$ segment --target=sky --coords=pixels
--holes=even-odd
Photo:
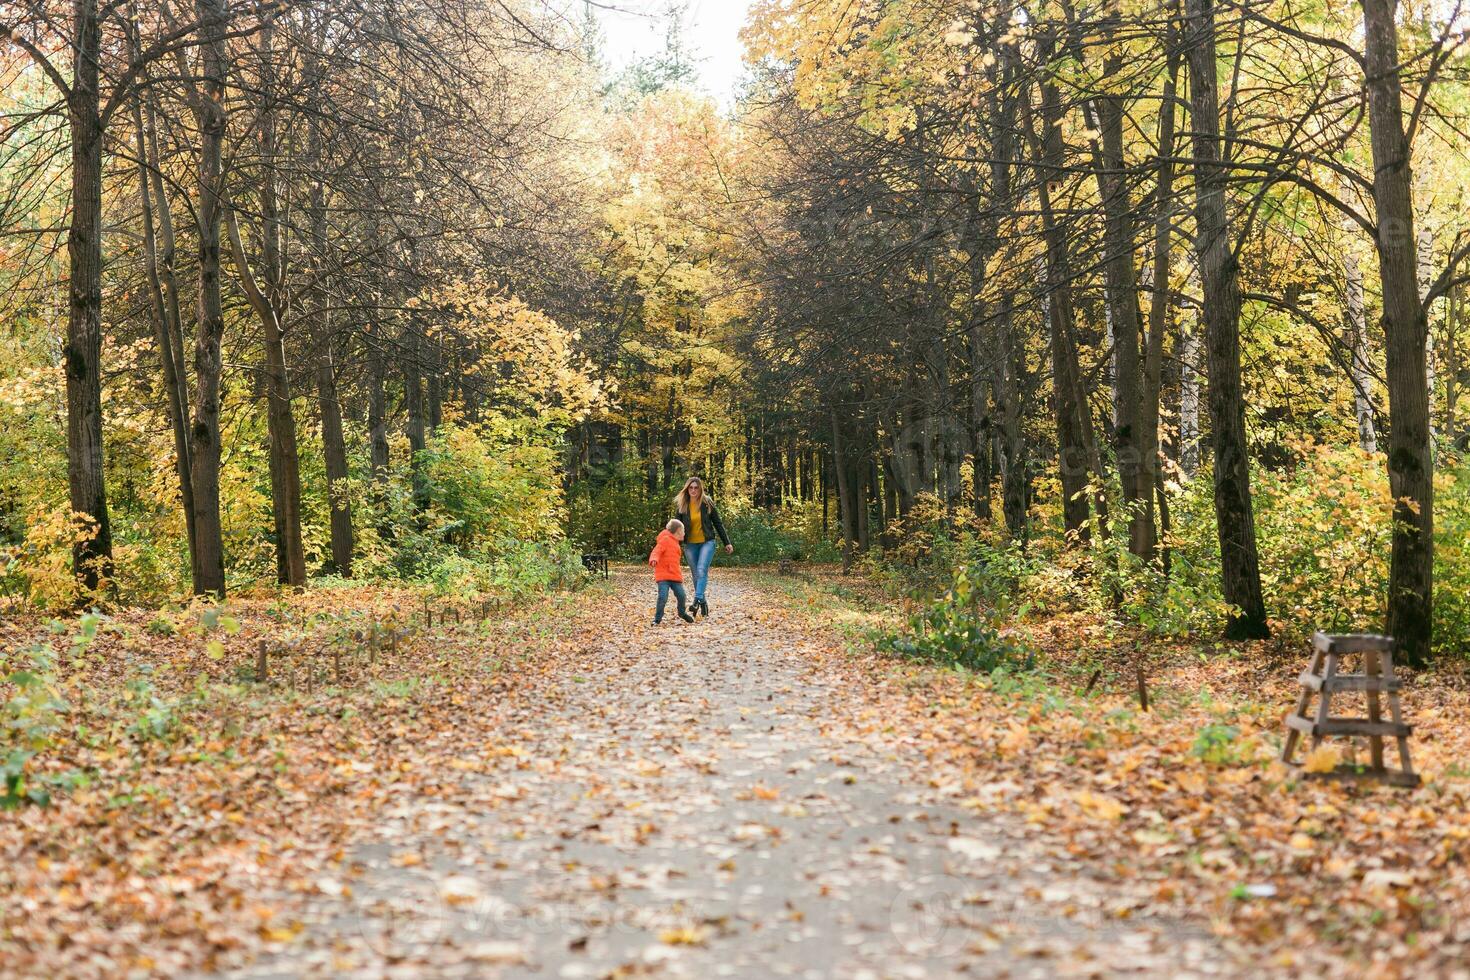
[[[685,10],[685,41],[696,59],[702,87],[725,105],[731,101],[743,69],[741,60],[744,49],[738,35],[753,0],[682,0]],[[614,71],[641,57],[661,51],[664,45],[666,20],[663,15],[670,0],[599,0],[607,9],[594,8],[604,35],[604,54]]]

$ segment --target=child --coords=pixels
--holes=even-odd
[[[685,534],[684,524],[676,519],[670,521],[658,536],[656,545],[649,558],[649,564],[654,569],[658,592],[658,597],[654,625],[659,625],[662,620],[669,591],[674,593],[678,606],[678,616],[686,622],[694,622],[693,617],[686,612],[687,595],[684,588],[680,561],[682,553],[680,543]]]

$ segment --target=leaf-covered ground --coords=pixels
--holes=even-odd
[[[1039,652],[1037,675],[984,679],[871,657],[858,642],[850,666],[865,673],[867,700],[845,701],[848,711],[887,732],[923,731],[924,750],[936,764],[958,765],[974,795],[966,802],[980,813],[1008,813],[1022,818],[1048,850],[1086,860],[1107,884],[1119,915],[1182,914],[1251,957],[1254,971],[1310,976],[1464,976],[1470,939],[1470,876],[1466,869],[1470,831],[1470,695],[1462,667],[1407,677],[1403,700],[1406,720],[1415,727],[1410,749],[1424,785],[1413,791],[1311,780],[1277,762],[1287,713],[1294,707],[1309,654],[1304,638],[1241,645],[1167,644],[1119,635],[1087,615],[1067,615],[1013,628]],[[780,580],[789,607],[806,610],[809,619],[864,629],[895,617],[856,582],[817,581]],[[1338,759],[1367,762],[1367,745],[1332,739]],[[1151,710],[1139,710],[1138,667],[1145,676]],[[1334,702],[1333,715],[1363,715],[1365,706]]]
[[[1153,711],[1137,710],[1132,672],[1084,618],[1032,626],[1045,674],[997,683],[879,658],[851,632],[892,618],[858,583],[718,571],[712,621],[650,627],[651,591],[643,571],[616,571],[611,584],[406,636],[368,661],[355,638],[369,622],[407,624],[419,597],[375,589],[322,589],[283,603],[235,602],[228,631],[192,626],[200,617],[121,614],[59,676],[70,707],[67,733],[36,760],[55,799],[0,815],[0,950],[5,972],[36,976],[207,973],[244,975],[869,976],[1324,973],[1402,975],[1452,972],[1463,951],[1465,799],[1455,762],[1463,755],[1464,693],[1449,680],[1419,681],[1405,695],[1427,786],[1410,794],[1301,783],[1269,762],[1301,658],[1279,647],[1203,656],[1183,648],[1145,650]],[[314,682],[278,663],[268,687],[249,681],[258,638],[296,634],[315,650],[324,631],[338,638],[343,657],[320,653]],[[36,624],[11,621],[0,641],[10,650],[31,639]]]

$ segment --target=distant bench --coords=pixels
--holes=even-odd
[[[581,557],[582,566],[589,572],[601,574],[605,579],[609,577],[609,567],[608,558],[605,553],[584,553]]]

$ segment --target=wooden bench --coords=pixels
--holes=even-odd
[[[607,556],[603,553],[583,553],[581,557],[582,566],[589,572],[600,573],[606,580],[609,576],[609,565]]]

